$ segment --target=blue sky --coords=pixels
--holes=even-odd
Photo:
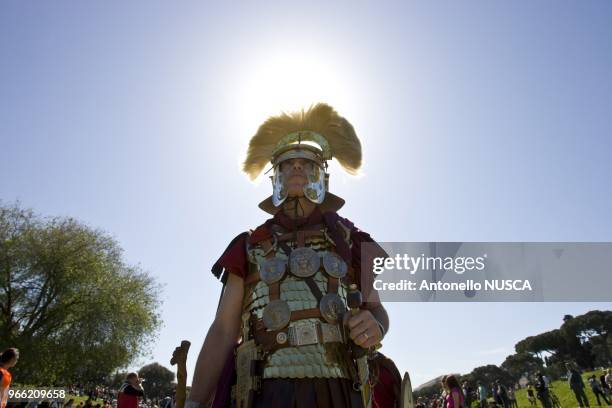
[[[163,317],[165,325],[149,359],[167,364],[173,348],[183,339],[191,339],[190,373],[215,309],[220,287],[208,270],[233,236],[267,219],[256,204],[270,193],[268,179],[252,183],[239,171],[248,140],[266,116],[321,100],[330,103],[353,123],[364,145],[363,175],[352,178],[332,164],[331,190],[348,201],[341,213],[380,241],[611,241],[612,99],[612,3],[603,1],[479,2],[216,2],[55,2],[13,1],[0,4],[0,198],[6,202],[17,200],[45,215],[69,215],[112,233],[124,248],[127,261],[143,266],[165,284]],[[609,309],[611,304],[395,304],[388,304],[392,327],[383,349],[418,384],[444,372],[467,372],[479,364],[500,363],[522,337],[558,327],[565,313],[578,314],[594,308]]]

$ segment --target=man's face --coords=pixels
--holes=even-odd
[[[136,385],[140,383],[140,380],[138,376],[135,376],[131,377],[129,381],[132,385]]]
[[[303,188],[308,182],[308,174],[312,174],[314,169],[314,163],[310,160],[299,158],[294,158],[282,162],[280,166],[280,170],[283,174],[285,182],[285,187],[287,190],[289,197],[297,197],[304,196]]]

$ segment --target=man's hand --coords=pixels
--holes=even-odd
[[[383,334],[377,321],[372,312],[366,309],[360,309],[357,314],[353,315],[349,312],[345,313],[344,318],[344,323],[350,330],[349,335],[352,340],[359,346],[366,348],[372,347],[380,342],[383,338]]]

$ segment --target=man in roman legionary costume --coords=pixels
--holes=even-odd
[[[235,237],[213,268],[214,275],[222,278],[224,288],[214,322],[209,330],[197,361],[187,408],[234,406],[240,408],[262,407],[283,408],[396,406],[399,372],[371,363],[381,358],[376,350],[389,327],[388,317],[375,292],[363,303],[359,295],[369,283],[362,282],[361,248],[363,242],[373,242],[371,236],[337,213],[345,201],[329,191],[328,161],[334,158],[352,175],[358,171],[362,160],[361,145],[352,125],[327,104],[319,103],[307,110],[269,118],[251,139],[243,170],[254,180],[267,165],[271,164],[273,193],[258,206],[272,216],[263,225]],[[393,395],[377,391],[376,383],[386,379],[385,389],[397,389]]]

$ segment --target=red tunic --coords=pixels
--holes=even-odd
[[[117,404],[117,408],[138,408],[138,398],[144,396],[144,392],[137,389],[129,383],[125,382],[120,388],[118,393]]]
[[[12,380],[12,376],[10,372],[6,369],[4,367],[0,367],[0,377],[1,375],[0,384],[0,394],[1,408],[5,408],[8,398],[8,393],[10,385]]]

